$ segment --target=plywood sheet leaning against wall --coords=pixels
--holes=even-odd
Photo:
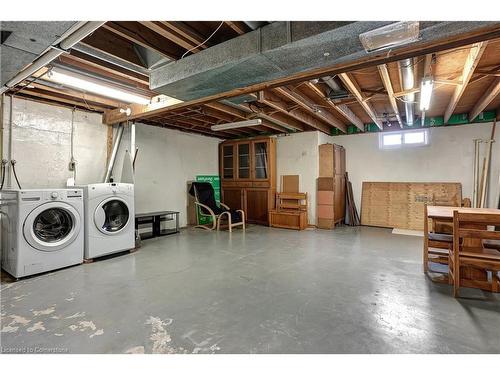
[[[361,213],[361,225],[403,229],[423,230],[423,224],[424,204],[455,206],[460,206],[462,198],[462,189],[460,183],[421,183],[387,182],[363,182],[362,192]]]

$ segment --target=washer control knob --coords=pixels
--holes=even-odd
[[[51,198],[54,199],[58,198],[58,193],[56,192],[52,192],[51,194]]]

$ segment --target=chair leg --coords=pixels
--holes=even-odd
[[[454,298],[455,298],[459,297],[459,293],[460,281],[460,268],[459,264],[454,264],[453,275],[454,275],[453,280],[453,294]]]
[[[232,221],[231,216],[230,214],[226,215],[228,216],[228,229],[231,234],[232,232]]]

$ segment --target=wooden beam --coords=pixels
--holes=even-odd
[[[354,95],[358,102],[363,108],[368,115],[377,126],[382,130],[383,126],[382,122],[378,119],[375,111],[371,105],[366,99],[359,86],[351,74],[347,73],[342,73],[338,75],[348,90]]]
[[[343,104],[335,104],[330,100],[326,96],[324,92],[315,84],[311,82],[307,82],[306,84],[319,98],[324,99],[327,105],[339,113],[359,129],[364,132],[364,124],[361,119],[352,112],[347,105]]]
[[[284,87],[280,87],[273,90],[291,101],[295,103],[315,117],[325,122],[329,125],[338,129],[345,133],[347,132],[346,125],[336,118],[330,113],[319,107],[312,100],[296,91],[293,91],[288,88]]]
[[[110,78],[129,83],[143,89],[149,89],[149,77],[140,73],[129,70],[80,52],[75,50],[71,50],[70,54],[66,54],[60,55],[58,59],[63,63],[77,67],[91,72],[110,77]]]
[[[469,121],[472,121],[500,94],[500,76],[499,78],[495,78],[491,84],[480,99],[478,100],[469,114]]]
[[[375,66],[386,63],[397,61],[405,58],[461,47],[478,41],[500,37],[500,29],[493,25],[468,33],[464,33],[443,37],[437,40],[418,42],[392,50],[391,54],[383,53],[366,54],[365,56],[345,62],[339,62],[325,67],[297,72],[288,76],[250,85],[244,88],[239,88],[182,103],[172,106],[158,106],[152,107],[145,105],[136,105],[130,106],[132,112],[128,119],[147,118],[156,114],[194,105],[205,103],[256,92],[274,87],[282,86],[329,75],[337,75],[343,72],[356,70]],[[110,111],[105,114],[104,122],[110,124],[118,123],[127,120],[126,116],[118,111]]]
[[[209,41],[205,43],[204,42],[206,38],[194,29],[187,25],[183,22],[175,21],[159,21],[169,29],[174,32],[175,32],[186,40],[190,41],[194,46],[199,45],[200,49],[204,49],[211,45],[211,42]]]
[[[43,85],[42,80],[28,84],[34,88],[43,90],[49,92],[66,95],[82,101],[92,102],[111,107],[118,108],[122,107],[127,105],[129,103],[122,103],[118,101],[104,97],[75,90],[71,89],[63,88],[56,88],[51,86]]]
[[[263,91],[259,92],[258,101],[271,107],[276,109],[305,124],[306,124],[314,129],[318,130],[330,135],[330,127],[315,118],[307,113],[305,113],[299,109],[290,110],[285,102],[279,97],[275,94],[271,92],[266,92]]]
[[[166,43],[162,43],[162,39],[150,32],[149,28],[145,27],[141,27],[142,23],[127,21],[129,22],[109,22],[103,25],[102,27],[111,32],[138,45],[152,50],[169,59],[176,60],[179,56],[180,50],[176,49],[175,51],[165,48]]]
[[[197,52],[203,49],[203,47],[196,47],[198,43],[195,43],[185,38],[180,34],[172,30],[166,25],[164,23],[157,21],[138,21],[143,25],[148,28],[165,38],[183,48],[184,49],[189,50],[193,48],[192,52]],[[178,56],[174,59],[177,59],[181,56]]]
[[[425,57],[423,74],[423,78],[433,77],[432,76],[432,64],[436,61],[437,61],[434,54],[427,54]],[[421,111],[421,116],[420,120],[421,126],[424,126],[425,122],[426,113],[425,111]]]
[[[221,103],[216,102],[212,102],[210,103],[206,103],[205,106],[213,109],[241,119],[246,119],[247,117],[246,113],[237,109]]]
[[[143,63],[135,51],[132,43],[128,40],[123,38],[117,37],[117,35],[106,29],[100,28],[95,31],[80,42],[81,44],[86,45],[99,50],[114,57],[143,68],[145,67]]]
[[[396,100],[394,96],[394,92],[391,80],[389,74],[388,69],[386,63],[378,66],[379,73],[385,88],[386,89],[390,104],[400,126],[400,128],[403,128],[403,123],[401,118]]]
[[[92,111],[104,112],[107,108],[106,106],[98,105],[93,104],[89,105],[82,101],[76,100],[75,98],[62,96],[57,94],[48,92],[42,91],[38,89],[29,89],[27,88],[22,90],[23,95],[27,95],[47,100],[54,102],[58,102],[71,105],[85,108]]]
[[[465,61],[460,80],[462,81],[462,85],[457,85],[453,93],[450,101],[445,112],[444,118],[444,122],[447,123],[450,118],[455,110],[471,78],[473,73],[481,58],[487,45],[487,42],[480,42],[473,44]]]
[[[275,124],[281,128],[280,131],[287,132],[291,129],[298,131],[304,131],[305,127],[303,123],[299,121],[280,111],[273,112],[260,108],[256,111],[253,107],[251,103],[243,103],[238,106],[245,108],[250,111],[249,118],[260,118],[266,120]]]
[[[242,22],[234,21],[225,21],[226,26],[227,25],[234,31],[240,35],[242,35],[246,33],[247,32],[247,28],[245,26]]]

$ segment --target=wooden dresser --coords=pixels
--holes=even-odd
[[[241,140],[232,140],[221,143],[219,147],[219,163],[221,182],[222,201],[233,209],[241,209],[245,211],[248,222],[257,224],[268,225],[268,211],[275,207],[276,181],[276,139],[271,137],[258,137]]]

